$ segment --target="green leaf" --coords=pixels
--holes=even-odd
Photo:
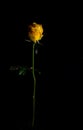
[[[24,67],[20,67],[19,71],[19,75],[23,75],[23,77],[26,73],[27,69]]]

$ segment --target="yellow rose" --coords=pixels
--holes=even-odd
[[[43,34],[43,28],[41,24],[38,24],[34,22],[35,23],[33,23],[30,25],[29,26],[28,36],[32,42],[33,41],[35,43],[40,40],[41,40],[41,39],[43,36],[42,32]]]

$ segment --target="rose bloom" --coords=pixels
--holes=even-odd
[[[30,26],[29,24],[28,30],[29,29],[28,33],[28,37],[31,38],[29,39],[35,43],[40,40],[41,40],[41,39],[43,36],[42,32],[43,34],[43,28],[41,24],[38,24],[34,22],[34,24],[33,22]]]

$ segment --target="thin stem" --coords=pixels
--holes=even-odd
[[[33,81],[33,88],[34,86],[33,91],[33,114],[32,123],[32,127],[34,127],[35,115],[35,97],[36,85],[36,80],[34,68],[34,54],[35,44],[33,43],[32,58],[32,69]]]

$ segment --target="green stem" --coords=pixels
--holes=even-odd
[[[34,54],[35,44],[33,43],[32,58],[32,69],[33,81],[33,88],[34,86],[33,91],[33,112],[32,123],[32,127],[34,127],[35,115],[35,97],[36,85],[36,80],[34,68]]]

